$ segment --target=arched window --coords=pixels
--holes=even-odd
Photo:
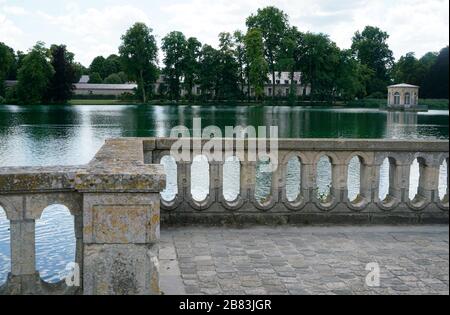
[[[411,94],[407,92],[406,94],[405,92],[405,105],[411,105]]]
[[[394,94],[394,105],[399,105],[400,103],[400,94],[401,93],[397,92],[395,93]]]

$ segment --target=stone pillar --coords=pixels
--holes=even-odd
[[[101,169],[99,174],[95,169],[78,175],[76,179],[77,190],[83,193],[83,293],[87,295],[155,295],[160,294],[159,281],[159,257],[160,221],[160,192],[165,186],[165,179],[162,166],[149,165],[137,167],[126,165],[118,169],[111,165],[111,171]]]

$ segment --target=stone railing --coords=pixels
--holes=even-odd
[[[267,223],[271,224],[290,223],[448,223],[448,188],[445,196],[439,197],[439,175],[441,164],[449,159],[449,141],[314,140],[278,140],[278,166],[271,176],[270,195],[263,199],[256,197],[257,162],[247,160],[249,139],[242,143],[246,155],[240,160],[239,191],[234,201],[224,198],[224,162],[209,161],[209,191],[204,201],[196,201],[191,192],[191,162],[176,162],[177,194],[173,200],[167,201],[160,197],[160,193],[166,186],[166,178],[161,159],[169,154],[175,139],[132,138],[108,140],[89,165],[66,167],[0,168],[0,205],[5,211],[10,224],[11,240],[11,272],[5,285],[0,288],[0,294],[159,294],[159,248],[160,206],[162,210],[162,221],[168,223]],[[35,223],[48,205],[64,204],[74,216],[76,243],[76,262],[80,269],[82,287],[69,287],[64,280],[57,284],[49,284],[43,281],[36,269],[35,246]],[[319,159],[324,156],[328,157],[332,167],[331,193],[322,197],[317,194],[317,175]],[[299,159],[301,174],[297,198],[287,198],[287,165],[292,158]],[[350,162],[356,156],[360,160],[360,188],[355,201],[348,198],[347,174]],[[387,158],[390,164],[389,193],[382,201],[379,196],[380,168]],[[417,195],[411,200],[409,195],[410,167],[415,158],[420,162],[420,177]],[[205,146],[205,142],[188,139],[191,144],[190,158]],[[229,147],[230,140],[223,139],[224,148]],[[230,147],[236,149],[236,143]]]
[[[240,160],[240,174],[239,193],[234,201],[224,199],[223,171],[224,162],[209,161],[209,192],[205,200],[199,202],[194,199],[191,192],[191,162],[177,161],[177,194],[173,200],[161,200],[163,223],[177,224],[200,223],[267,223],[271,224],[278,223],[322,224],[333,223],[387,224],[404,223],[448,223],[448,185],[446,197],[439,197],[439,178],[440,168],[445,160],[448,166],[449,150],[449,141],[340,140],[324,139],[304,139],[284,140],[280,139],[278,145],[278,167],[271,177],[271,195],[263,199],[255,197],[257,163],[253,161]],[[145,159],[147,163],[160,163],[162,158],[169,155],[175,139],[145,139],[144,143]],[[287,197],[286,180],[288,169],[288,161],[293,158],[297,158],[301,166],[301,180],[298,196],[293,200]],[[318,161],[324,156],[328,157],[331,164],[332,174],[330,193],[326,196],[317,196]],[[354,200],[349,200],[347,176],[350,161],[357,156],[360,162],[360,187],[358,197]],[[409,194],[411,165],[416,158],[420,165],[420,176],[418,193],[412,201]],[[389,162],[389,193],[383,201],[379,196],[381,166],[387,158]],[[204,147],[205,141],[200,144],[191,139],[189,146],[191,150],[191,160],[199,146]],[[221,147],[236,150],[236,142],[230,147],[229,140],[223,139]],[[203,153],[204,157],[215,153]],[[248,140],[243,147],[248,148]]]
[[[159,228],[160,216],[159,193],[166,184],[162,166],[144,164],[143,145],[142,139],[108,140],[89,165],[73,167],[0,168],[0,206],[5,210],[7,218],[10,222],[11,248],[11,272],[5,285],[0,288],[0,294],[159,294]],[[80,286],[68,286],[65,281],[55,284],[50,284],[43,281],[36,270],[35,247],[35,223],[41,216],[45,207],[56,204],[66,206],[74,217],[76,244],[76,263],[79,267],[81,279]]]

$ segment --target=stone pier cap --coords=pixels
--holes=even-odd
[[[5,194],[25,192],[65,192],[74,191],[85,192],[89,191],[102,192],[119,192],[136,193],[143,192],[147,193],[160,192],[166,185],[166,179],[163,166],[144,164],[144,157],[143,140],[135,139],[113,139],[107,141],[89,164],[78,166],[25,167],[12,167],[0,168],[0,194]]]

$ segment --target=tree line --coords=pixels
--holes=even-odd
[[[198,85],[203,99],[230,100],[243,100],[249,97],[248,91],[254,91],[254,98],[259,101],[265,97],[264,86],[270,82],[274,93],[271,97],[276,98],[276,74],[280,71],[288,71],[291,76],[290,100],[296,101],[298,85],[294,82],[294,73],[302,72],[302,85],[312,88],[308,100],[333,102],[338,99],[346,101],[368,97],[381,98],[386,97],[386,85],[404,82],[422,86],[421,96],[429,98],[448,98],[448,46],[439,53],[429,52],[418,60],[412,52],[402,57],[396,63],[387,42],[390,35],[376,27],[370,26],[354,34],[351,49],[341,49],[324,33],[301,32],[296,26],[291,26],[287,14],[275,7],[266,7],[249,16],[246,21],[247,31],[220,32],[218,49],[202,43],[195,37],[188,38],[181,32],[175,31],[168,34],[162,39],[163,67],[158,67],[158,46],[152,29],[143,23],[136,23],[121,38],[122,42],[116,55],[95,57],[88,69],[74,61],[74,55],[68,51],[64,45],[54,45],[47,49],[40,41],[26,54],[0,43],[0,80],[19,80],[17,87],[7,89],[0,83],[0,97],[26,104],[46,102],[53,103],[64,103],[71,97],[74,83],[84,74],[90,74],[90,83],[124,83],[132,81],[138,84],[136,95],[144,103],[155,97],[177,100],[183,97],[193,99],[193,88]],[[153,86],[162,73],[165,79],[156,92]]]

